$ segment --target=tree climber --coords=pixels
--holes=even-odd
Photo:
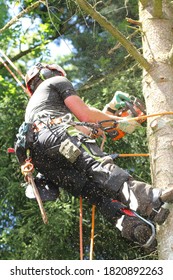
[[[105,126],[111,125],[113,120],[115,122],[116,132],[131,133],[140,125],[137,121],[128,122],[128,118],[117,117],[114,113],[119,98],[120,103],[129,98],[128,95],[120,92],[116,93],[110,103],[106,105],[103,111],[90,107],[84,103],[82,99],[78,96],[71,83],[66,77],[65,71],[58,65],[53,64],[49,65],[38,63],[29,70],[26,75],[26,84],[30,95],[30,99],[26,108],[24,125],[22,125],[19,131],[25,134],[26,139],[19,133],[17,142],[15,148],[17,157],[22,169],[28,156],[26,151],[29,147],[31,157],[35,168],[43,176],[36,176],[35,181],[39,189],[44,189],[45,184],[49,184],[53,197],[57,194],[59,186],[77,197],[81,196],[87,199],[98,207],[103,215],[109,219],[121,232],[123,237],[143,245],[147,242],[151,235],[151,229],[149,225],[137,217],[132,217],[124,214],[120,211],[124,207],[128,207],[136,211],[143,217],[148,218],[155,222],[163,223],[168,215],[169,210],[164,211],[164,215],[162,215],[165,202],[173,202],[173,191],[160,190],[142,182],[134,180],[126,171],[115,165],[111,156],[101,151],[93,137],[93,131],[92,125],[96,125],[97,128],[94,132],[97,136],[101,136]],[[97,125],[101,122],[103,130]]]

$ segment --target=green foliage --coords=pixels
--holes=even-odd
[[[8,259],[14,258],[17,259],[42,259],[40,260],[49,259],[79,259],[79,249],[78,230],[77,232],[78,224],[78,201],[74,201],[73,197],[67,201],[59,201],[51,203],[47,203],[45,207],[48,217],[48,224],[43,224],[36,202],[29,202],[25,200],[25,205],[23,205],[23,209],[18,211],[23,218],[18,220],[13,230],[13,234],[7,236],[2,240],[7,243],[10,248],[8,255]]]
[[[125,91],[137,97],[142,97],[141,90],[141,70],[136,66],[134,61],[128,57],[126,51],[90,17],[85,15],[76,4],[76,1],[58,1],[50,0],[49,9],[43,4],[22,18],[28,20],[30,24],[25,29],[21,20],[1,34],[0,48],[10,57],[21,72],[25,74],[27,68],[38,61],[52,62],[52,57],[46,44],[53,40],[58,46],[61,39],[68,39],[74,47],[73,52],[69,55],[61,58],[58,52],[54,63],[62,63],[68,75],[79,92],[80,96],[89,104],[101,109],[109,102],[116,90]],[[38,206],[35,201],[29,201],[24,194],[25,189],[21,185],[23,181],[18,164],[14,155],[7,155],[7,149],[13,146],[18,128],[23,121],[25,109],[28,99],[19,86],[7,70],[0,64],[0,152],[0,235],[0,259],[57,259],[62,260],[79,259],[79,201],[62,191],[61,199],[54,202],[45,203],[45,208],[48,216],[49,224],[43,225]],[[101,215],[96,208],[96,217],[94,259],[120,259],[157,258],[157,256],[148,256],[137,247],[122,239],[119,232],[112,227]],[[133,29],[129,27],[125,19],[126,16],[136,18],[137,12],[137,1],[133,0],[127,1],[127,7],[119,0],[107,1],[100,2],[96,5],[97,9],[115,25],[127,36],[133,33]],[[143,153],[147,152],[146,130],[145,125],[134,134],[126,136],[122,140],[115,142],[108,138],[103,149],[109,153]],[[149,182],[149,161],[145,158],[117,158],[116,163],[138,177]],[[91,221],[91,206],[83,201],[83,229],[84,259],[89,259]],[[27,0],[18,2],[10,1],[1,4],[1,11],[0,24],[1,28],[14,16],[14,12],[9,13],[9,3],[17,13],[36,1]],[[136,46],[140,46],[140,36],[136,36],[131,39]],[[96,1],[88,1],[92,4]]]

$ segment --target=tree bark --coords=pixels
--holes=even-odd
[[[172,62],[173,30],[173,9],[171,1],[165,0],[159,1],[157,7],[157,1],[148,1],[147,5],[142,5],[141,1],[139,1],[139,17],[142,27],[143,54],[145,58],[152,66],[148,72],[143,71],[143,91],[146,103],[147,110],[147,114],[150,114],[169,111],[173,111],[173,66]],[[151,173],[153,186],[159,188],[168,188],[173,187],[173,116],[166,116],[162,117],[148,119],[148,139],[151,164]],[[158,249],[159,253],[159,259],[173,259],[173,210],[171,205],[170,209],[171,213],[168,218],[165,224],[157,228]]]

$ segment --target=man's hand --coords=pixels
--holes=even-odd
[[[129,134],[133,133],[135,130],[141,126],[138,122],[134,120],[135,121],[128,121],[128,118],[124,117],[125,118],[122,118],[119,122],[117,126],[118,129],[121,130],[126,133]]]
[[[110,114],[111,113],[113,114],[118,110],[126,106],[126,103],[127,101],[130,102],[130,97],[128,93],[125,93],[120,91],[116,91],[113,98],[112,99],[108,104],[106,104],[103,110],[103,112]]]
[[[113,98],[112,99],[109,103],[108,106],[113,110],[119,109],[125,106],[125,102],[127,101],[130,102],[130,99],[129,94],[119,91],[116,91]]]

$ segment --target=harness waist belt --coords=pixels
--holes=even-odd
[[[40,119],[36,120],[33,124],[33,128],[34,132],[38,132],[44,128],[55,125],[57,125],[62,123],[66,124],[70,124],[72,119],[72,115],[70,114],[66,114],[65,116],[59,117],[50,117],[42,119]]]
[[[60,124],[64,121],[61,120],[63,119],[59,117],[60,118],[54,118],[48,119],[46,120],[48,121],[44,122],[41,120],[34,122],[33,127],[34,132],[38,132],[44,128],[46,127],[55,125]]]

